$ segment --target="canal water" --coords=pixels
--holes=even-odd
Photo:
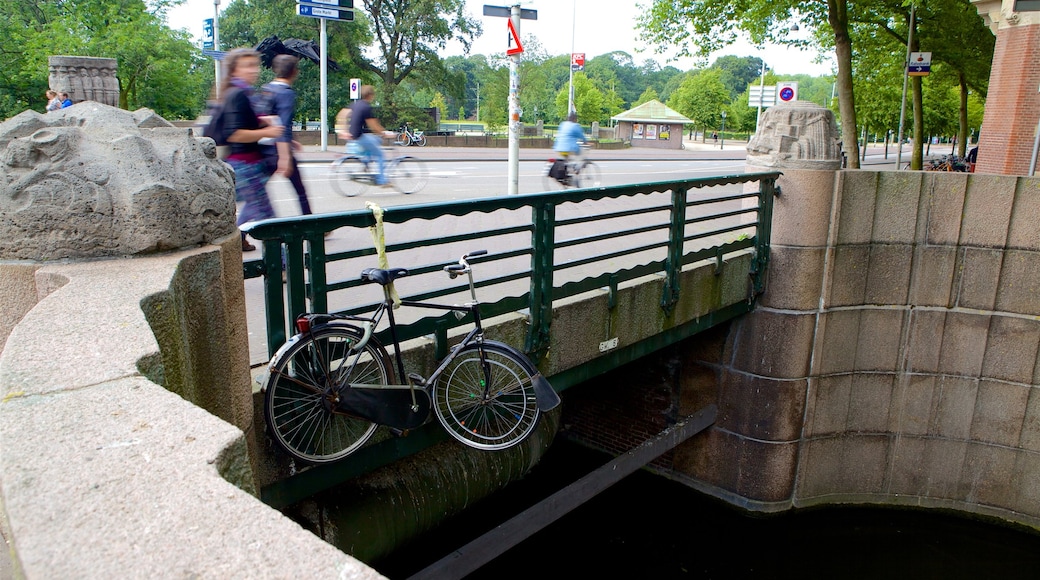
[[[476,580],[560,578],[641,579],[697,578],[716,579],[755,578],[896,579],[1040,579],[1040,534],[937,511],[876,508],[822,508],[778,515],[750,515],[658,476],[639,470],[466,578]],[[404,579],[611,460],[606,456],[586,449],[559,438],[529,477],[513,484],[372,566],[392,580]]]

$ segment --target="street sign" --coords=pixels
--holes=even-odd
[[[571,70],[574,72],[579,72],[584,70],[585,60],[585,53],[572,53],[571,58]]]
[[[319,7],[332,8],[343,8],[350,9],[354,8],[354,0],[297,0],[298,4],[318,5]]]
[[[927,76],[930,72],[931,52],[912,52],[910,56],[910,60],[908,64],[908,76]]]
[[[749,106],[754,108],[775,106],[776,102],[777,86],[759,86],[751,85],[749,88]]]
[[[777,86],[777,90],[776,97],[783,103],[791,103],[797,100],[797,82],[780,82]]]
[[[483,7],[483,16],[489,16],[504,17],[509,18],[511,15],[511,9],[508,7],[485,5]],[[537,20],[537,11],[530,9],[520,9],[520,15],[521,19]]]
[[[209,50],[203,50],[202,52],[203,56],[207,56],[215,59],[216,60],[222,60],[226,52],[225,51]]]
[[[360,98],[360,79],[356,78],[351,78],[349,86],[349,98],[356,100]]]
[[[507,21],[509,37],[507,46],[506,55],[510,56],[522,53],[524,49],[520,41],[519,35],[511,19]]]
[[[297,11],[298,15],[303,16],[327,19],[327,20],[354,21],[354,14],[353,10],[344,10],[320,7],[307,4],[297,4]]]
[[[214,50],[214,21],[213,17],[208,19],[204,19],[203,23],[202,46],[203,50]]]

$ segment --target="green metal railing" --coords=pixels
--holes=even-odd
[[[720,265],[727,255],[753,251],[748,304],[762,291],[769,250],[772,204],[778,172],[768,172],[449,202],[384,208],[383,218],[389,266],[409,268],[410,276],[397,282],[399,289],[423,289],[406,299],[448,301],[468,288],[434,273],[467,251],[486,248],[490,254],[474,260],[479,298],[502,297],[482,304],[483,318],[529,309],[530,321],[524,349],[537,361],[549,343],[552,301],[605,287],[613,304],[620,283],[647,275],[662,275],[666,281],[660,307],[670,310],[680,298],[679,274],[684,265],[711,259]],[[376,267],[376,251],[366,230],[377,223],[371,210],[338,213],[274,219],[248,225],[244,230],[263,244],[263,259],[244,262],[245,278],[264,277],[268,354],[273,354],[286,339],[293,320],[303,312],[363,313],[373,309],[382,296],[357,277],[363,267]],[[443,356],[448,329],[468,322],[442,315],[407,322],[398,329],[400,340],[432,335],[437,339],[438,356]],[[326,234],[340,247],[345,237],[354,249],[331,252]],[[751,192],[745,184],[758,184]]]

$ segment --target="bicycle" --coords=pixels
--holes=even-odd
[[[378,176],[378,172],[374,161],[370,161],[368,157],[354,141],[348,145],[348,153],[333,161],[330,168],[334,187],[341,195],[352,197],[360,194],[366,190],[369,185],[374,185]],[[385,161],[388,184],[401,193],[410,194],[418,191],[426,185],[429,176],[424,162],[414,157],[403,155],[389,158]]]
[[[486,250],[465,253],[458,262],[444,267],[450,278],[468,275],[471,301],[453,305],[401,300],[403,306],[450,311],[459,316],[472,315],[474,327],[449,352],[427,379],[413,372],[406,375],[397,336],[390,283],[409,274],[405,268],[362,270],[361,280],[381,284],[385,298],[370,316],[345,316],[329,314],[303,314],[295,320],[298,333],[275,353],[261,382],[264,393],[264,414],[268,432],[279,447],[295,460],[311,464],[328,463],[342,459],[361,448],[381,424],[401,435],[427,422],[432,408],[440,424],[453,438],[470,447],[483,450],[501,450],[517,445],[533,432],[541,414],[558,406],[561,398],[525,355],[507,344],[485,339],[469,259],[487,254]],[[385,347],[372,335],[386,316],[395,354],[396,369]],[[404,385],[395,381],[395,374],[408,379]]]
[[[548,160],[543,173],[543,184],[546,191],[563,188],[598,187],[601,183],[601,173],[598,166],[583,155],[579,156],[571,155],[558,160],[553,158]],[[562,162],[566,177],[559,178],[549,175],[557,161]],[[582,145],[583,152],[588,149],[588,145]]]
[[[410,130],[407,125],[402,125],[398,130],[395,140],[395,144],[399,146],[408,146],[413,144],[422,147],[426,146],[427,140],[422,130]]]

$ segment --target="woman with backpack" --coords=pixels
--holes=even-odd
[[[224,57],[224,78],[221,88],[221,139],[231,150],[225,160],[235,172],[236,199],[245,202],[236,222],[239,226],[247,222],[275,217],[265,186],[269,176],[265,169],[264,156],[259,141],[265,138],[276,138],[282,135],[283,127],[268,124],[257,115],[250,102],[254,84],[259,80],[261,63],[259,53],[249,48],[239,48],[228,52]],[[242,233],[242,251],[256,250],[255,246],[249,243]]]

